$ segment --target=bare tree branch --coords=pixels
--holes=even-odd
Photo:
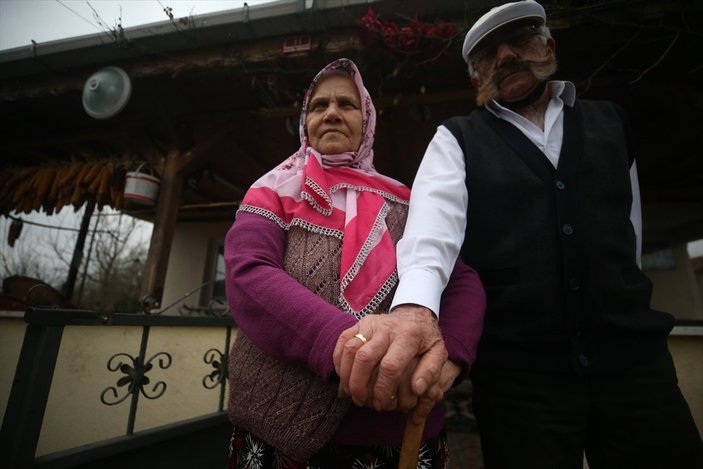
[[[680,32],[677,32],[675,36],[667,48],[655,63],[654,63],[649,67],[642,72],[637,78],[629,82],[628,84],[631,85],[639,81],[650,71],[654,68],[667,56],[669,52],[677,41],[680,36]]]
[[[638,30],[631,36],[629,40],[609,57],[598,67],[590,74],[586,80],[586,84],[583,92],[587,92],[590,88],[592,83],[592,79],[601,71],[616,57],[622,52],[627,49],[639,34],[640,31]]]

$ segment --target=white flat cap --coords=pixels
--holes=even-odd
[[[544,9],[540,4],[533,0],[524,0],[505,4],[493,8],[478,19],[468,32],[463,43],[462,54],[464,59],[468,64],[470,61],[469,56],[474,47],[486,36],[496,29],[511,22],[519,20],[533,18],[546,22],[546,14]]]

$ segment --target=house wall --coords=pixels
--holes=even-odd
[[[701,366],[701,357],[703,357],[703,326],[693,328],[676,327],[669,338],[668,343],[676,368],[680,389],[690,408],[700,435],[703,436],[703,366]]]
[[[183,298],[186,294],[196,289],[205,282],[211,280],[212,260],[217,244],[223,241],[232,222],[223,222],[219,223],[180,223],[176,226],[173,239],[161,305],[164,308],[174,303],[176,304],[162,314],[178,315],[180,306],[185,304],[191,307],[201,305],[202,290],[208,291],[209,286],[205,286],[201,289],[192,293],[187,298]]]
[[[698,285],[687,249],[686,244],[680,244],[671,247],[674,261],[674,268],[658,270],[645,270],[644,273],[653,281],[652,308],[671,313],[678,319],[703,319],[703,302],[701,298],[701,290]]]
[[[11,311],[0,311],[0,414],[3,418],[9,397],[12,385],[18,358],[20,354],[26,327],[23,317],[24,313]]]

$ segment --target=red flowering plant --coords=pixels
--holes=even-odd
[[[393,52],[410,53],[421,53],[431,55],[437,58],[444,53],[458,33],[456,27],[442,19],[437,19],[431,23],[423,23],[416,17],[410,19],[402,24],[388,20],[382,20],[374,8],[369,7],[365,15],[359,19],[359,23],[362,28],[361,39],[365,46],[383,46]]]

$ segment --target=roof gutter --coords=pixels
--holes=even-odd
[[[329,12],[333,10],[373,3],[381,0],[279,0],[268,3],[190,17],[193,26],[182,26],[176,21],[163,21],[117,30],[40,43],[0,51],[0,79],[45,73],[49,70],[89,63],[101,56],[101,60],[116,60],[148,54],[154,50],[162,51],[190,49],[209,46],[217,43],[249,41],[286,34],[286,28],[274,27],[270,28],[260,27],[277,18],[284,20],[288,17],[301,19],[301,15]],[[198,40],[198,44],[188,44],[179,39],[190,34]],[[288,23],[291,34],[301,27],[300,20]],[[129,47],[138,43],[142,48]]]

